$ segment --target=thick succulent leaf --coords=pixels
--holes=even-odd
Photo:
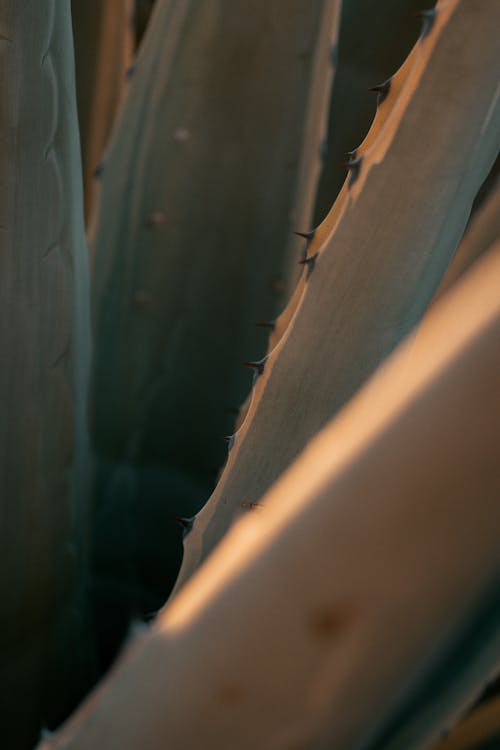
[[[500,439],[500,397],[497,377],[500,366],[500,249],[500,245],[430,315],[423,334],[410,338],[310,445],[263,499],[262,508],[238,522],[217,550],[159,617],[153,629],[134,642],[109,678],[44,750],[122,750],[176,748],[291,750],[414,750],[426,747],[471,703],[500,664],[500,550],[498,545],[500,474],[497,449]]]

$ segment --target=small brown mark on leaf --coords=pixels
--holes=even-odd
[[[325,607],[314,611],[309,619],[309,627],[313,634],[315,636],[320,639],[327,639],[338,633],[344,624],[344,620],[337,611]]]
[[[244,696],[244,690],[242,686],[236,683],[229,683],[222,685],[219,691],[219,696],[221,700],[224,704],[235,705],[239,703],[243,700]]]

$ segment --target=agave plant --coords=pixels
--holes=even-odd
[[[458,720],[479,699],[500,668],[499,576],[500,263],[497,159],[500,129],[497,44],[500,8],[496,0],[443,0],[414,19],[415,2],[362,3],[358,0],[230,0],[157,0],[153,2],[81,2],[65,0],[0,0],[2,233],[0,334],[6,354],[1,381],[2,622],[0,723],[3,745],[12,750],[46,749],[281,748],[388,750],[475,750],[476,744],[498,741],[498,707],[493,688],[464,723]],[[375,90],[376,114],[365,136],[370,106],[366,86]],[[343,185],[335,162],[347,147]],[[102,676],[121,649],[115,669]]]

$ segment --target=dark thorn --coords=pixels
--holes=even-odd
[[[348,157],[347,161],[341,162],[338,166],[343,169],[350,170],[353,166],[357,160],[357,156],[353,156],[353,152],[346,152],[348,156]]]
[[[306,232],[294,231],[293,232],[294,234],[307,240],[307,241],[311,241],[314,237],[316,229],[313,229]]]
[[[322,162],[325,162],[327,158],[328,152],[328,141],[326,138],[321,142],[320,147],[320,158]]]
[[[316,260],[318,256],[318,251],[312,255],[305,258],[299,261],[299,265],[304,265],[307,269],[307,279],[314,269]]]
[[[261,375],[263,373],[265,365],[265,359],[257,361],[248,361],[242,362],[242,365],[253,369],[257,375]]]
[[[354,149],[346,152],[347,155],[349,159],[349,161],[351,161],[356,158],[357,158],[357,153],[358,149],[356,148]]]
[[[102,177],[104,170],[104,166],[103,162],[101,162],[94,168],[93,173],[93,177],[97,179],[101,177]]]
[[[318,252],[315,253],[299,261],[300,266],[301,265],[309,265],[314,264],[315,260],[318,256]]]
[[[391,80],[390,78],[382,83],[369,88],[368,90],[374,92],[378,92],[377,102],[377,106],[384,101],[389,93],[391,85]]]
[[[194,517],[189,517],[175,516],[175,520],[179,523],[183,530],[183,537],[184,539],[192,529],[194,522]]]
[[[126,73],[126,79],[131,79],[135,73],[136,69],[136,65],[137,64],[133,63],[127,68]]]
[[[362,157],[357,157],[359,158],[350,159],[346,162],[342,163],[340,166],[349,170],[349,188],[353,185],[358,178],[362,162]]]
[[[275,322],[273,321],[260,321],[255,324],[258,327],[269,328],[274,330],[275,326]]]
[[[420,18],[422,22],[422,26],[420,35],[420,39],[426,38],[430,32],[433,26],[437,11],[434,7],[433,9],[418,11],[415,14],[416,17]]]
[[[228,445],[228,450],[229,452],[232,448],[234,443],[234,435],[229,435],[231,436],[224,436],[224,440]]]

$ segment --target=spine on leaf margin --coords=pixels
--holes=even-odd
[[[420,23],[415,14],[426,4],[419,0],[386,0],[382,3],[363,0],[347,0],[343,3],[339,33],[339,43],[336,51],[337,69],[332,89],[328,129],[328,149],[319,188],[315,213],[317,223],[324,218],[342,186],[343,176],[337,165],[345,159],[345,154],[364,137],[372,121],[375,99],[381,98],[373,87],[386,81],[401,65],[419,35]],[[366,95],[367,88],[375,91],[370,97]]]

